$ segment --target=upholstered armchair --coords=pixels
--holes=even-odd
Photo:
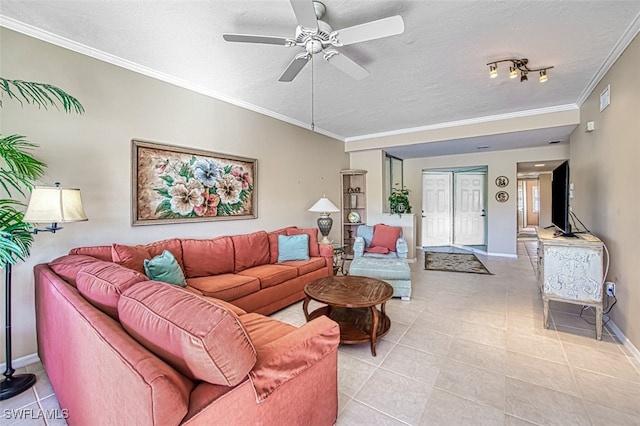
[[[381,224],[377,224],[374,226],[362,225],[358,227],[353,247],[354,258],[363,257],[400,259],[406,259],[408,254],[408,247],[406,241],[402,236],[402,228],[398,227]]]

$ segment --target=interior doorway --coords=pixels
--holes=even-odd
[[[480,167],[448,169],[427,170],[423,171],[422,186],[422,215],[421,232],[423,248],[430,247],[462,247],[477,251],[486,252],[486,234],[487,224],[486,203],[486,184],[487,166]]]
[[[533,178],[525,178],[517,180],[518,192],[518,232],[525,232],[533,230],[540,225],[540,181],[538,177]]]

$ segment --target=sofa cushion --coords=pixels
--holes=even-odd
[[[318,228],[297,229],[299,228],[288,228],[286,231],[288,236],[295,235],[305,234],[309,235],[309,255],[312,257],[316,257],[320,256],[318,238]]]
[[[284,228],[274,231],[269,232],[268,234],[270,250],[270,263],[277,263],[278,259],[278,235],[287,235],[287,229],[298,229],[294,227],[287,227],[289,228]]]
[[[264,231],[259,231],[254,233],[232,236],[235,260],[234,272],[236,273],[252,267],[269,263],[270,259],[270,252],[268,234]]]
[[[299,235],[293,235],[289,236],[281,235],[278,236],[278,263],[297,260],[309,260],[309,242],[308,244],[309,236],[306,234],[301,234]]]
[[[298,271],[298,276],[301,276],[317,270],[321,269],[326,266],[326,262],[324,258],[318,257],[313,257],[306,261],[291,261],[282,263],[283,266],[288,266],[295,267]]]
[[[373,237],[370,246],[374,247],[378,246],[385,247],[390,251],[396,252],[396,243],[402,232],[402,227],[390,226],[383,224],[377,224],[374,226]]]
[[[164,250],[168,250],[174,257],[184,272],[183,254],[181,240],[177,238],[171,238],[147,244],[146,243],[143,247],[147,250],[151,257],[159,256]]]
[[[247,333],[236,315],[224,307],[186,290],[154,281],[150,281],[144,285],[130,287],[121,297],[118,306],[120,320],[124,328],[141,344],[191,379],[200,380],[219,385],[234,386],[243,381],[256,362],[256,352]]]
[[[153,259],[144,259],[144,267],[145,273],[149,279],[163,282],[184,287],[187,285],[184,274],[174,256],[168,250],[164,250],[161,255],[155,256]]]
[[[253,313],[249,313],[238,318],[247,332],[254,346],[257,350],[264,345],[276,340],[281,337],[288,334],[297,329],[297,327],[291,325],[265,316],[260,314]]]
[[[117,308],[119,299],[125,290],[137,283],[148,280],[146,276],[138,272],[111,262],[97,261],[85,267],[78,272],[76,280],[78,290],[87,300],[103,312],[118,320],[118,312]]]
[[[76,277],[79,271],[84,268],[84,267],[100,261],[97,258],[85,255],[66,255],[53,260],[48,265],[55,273],[70,284],[76,287]]]
[[[227,301],[231,301],[255,292],[260,291],[260,283],[259,278],[237,274],[221,274],[205,277],[187,278],[188,285],[193,287],[202,292],[203,295],[218,298]]]
[[[234,271],[234,253],[233,244],[231,237],[226,236],[213,239],[182,239],[182,249],[185,274],[187,278],[200,277],[230,273]]]
[[[144,260],[153,258],[144,246],[134,246],[122,245],[114,243],[112,246],[112,261],[117,264],[141,273],[144,273]]]
[[[71,249],[68,254],[71,255],[85,255],[89,256],[105,261],[112,261],[111,246],[91,246],[87,247],[79,247]]]
[[[267,264],[250,268],[238,273],[237,275],[257,278],[260,283],[260,288],[265,288],[275,286],[298,276],[298,272],[295,267],[276,264],[277,265]]]

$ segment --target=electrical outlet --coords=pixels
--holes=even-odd
[[[615,291],[615,283],[611,282],[607,282],[605,283],[606,287],[606,293],[609,297],[610,296],[614,297],[616,292]]]

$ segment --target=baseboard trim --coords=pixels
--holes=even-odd
[[[638,362],[640,362],[640,351],[633,344],[624,334],[611,319],[607,324],[621,343],[625,346]]]
[[[15,369],[24,367],[26,366],[41,361],[37,353],[32,354],[28,355],[12,360],[12,365]],[[0,370],[2,371],[6,370],[6,362],[1,364],[0,365]]]

